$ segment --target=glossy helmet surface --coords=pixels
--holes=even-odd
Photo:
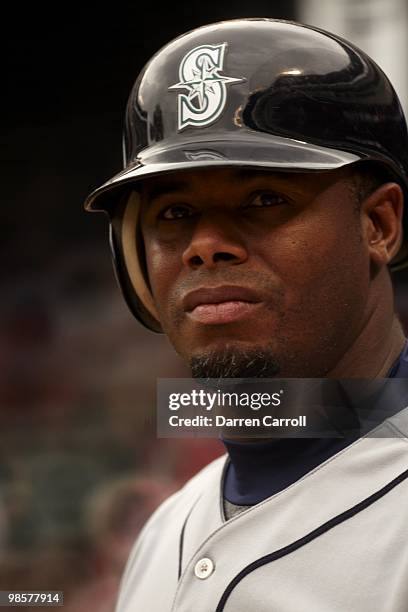
[[[108,212],[111,222],[111,244],[117,276],[126,300],[134,315],[147,327],[155,331],[161,330],[144,266],[144,249],[138,225],[138,182],[145,177],[189,169],[232,166],[310,172],[334,169],[362,160],[378,161],[406,191],[408,187],[408,140],[406,122],[397,96],[387,77],[369,56],[342,38],[316,28],[285,21],[258,18],[222,22],[201,27],[177,38],[161,49],[142,70],[131,92],[127,106],[124,135],[124,170],[90,194],[85,204],[88,210]],[[408,263],[404,245],[390,267],[396,269]]]

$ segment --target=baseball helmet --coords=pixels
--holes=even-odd
[[[201,27],[176,38],[154,55],[137,78],[127,105],[124,134],[124,170],[89,195],[85,204],[86,210],[107,212],[110,219],[110,238],[116,274],[126,300],[133,314],[149,329],[160,333],[161,328],[149,285],[145,263],[143,242],[138,221],[139,202],[138,183],[145,178],[181,170],[204,168],[236,167],[308,172],[330,170],[365,160],[381,164],[406,192],[408,188],[408,139],[406,123],[397,95],[387,77],[369,56],[342,38],[317,28],[286,21],[256,18],[226,21]],[[408,263],[406,243],[390,265],[394,270]]]

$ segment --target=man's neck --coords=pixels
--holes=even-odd
[[[403,349],[405,341],[405,336],[401,325],[395,314],[389,325],[383,327],[381,331],[374,335],[370,329],[368,334],[367,329],[363,330],[358,340],[347,352],[344,359],[340,360],[334,369],[327,374],[328,378],[346,379],[347,378],[366,378],[370,379],[386,377],[395,362]]]

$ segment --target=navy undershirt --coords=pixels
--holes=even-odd
[[[356,440],[361,434],[357,433],[344,438],[320,438],[275,439],[264,442],[240,442],[222,439],[228,453],[230,461],[227,468],[224,480],[224,497],[228,502],[240,506],[256,504],[284,489],[323,462]],[[388,378],[408,378],[408,342],[407,340],[404,349],[388,374]],[[384,418],[391,416],[407,405],[408,398],[406,394],[397,397],[393,396],[391,406],[387,403],[387,413]]]

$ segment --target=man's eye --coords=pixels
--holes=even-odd
[[[188,205],[180,204],[174,204],[169,206],[168,206],[161,211],[159,215],[160,218],[168,220],[183,219],[192,216],[193,210]]]
[[[276,193],[263,192],[256,195],[248,202],[247,207],[271,207],[283,204],[287,202],[284,197]]]

